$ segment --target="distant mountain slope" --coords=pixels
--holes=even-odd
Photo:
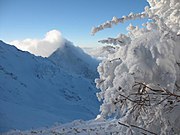
[[[111,54],[115,53],[117,51],[117,47],[109,46],[99,46],[101,47],[93,48],[81,48],[90,55],[100,60],[102,60],[108,58],[108,55]]]
[[[5,131],[16,128],[19,129],[27,129],[39,127],[53,124],[55,122],[67,122],[71,121],[75,119],[83,119],[85,120],[94,118],[98,112],[99,108],[99,102],[98,102],[95,94],[97,90],[92,82],[88,77],[89,73],[95,74],[89,78],[93,79],[93,78],[96,73],[94,73],[95,64],[93,69],[90,67],[86,69],[87,65],[83,65],[83,63],[80,59],[80,64],[77,60],[72,70],[64,70],[64,68],[72,66],[71,63],[75,59],[69,60],[66,53],[72,53],[64,48],[60,55],[65,58],[61,58],[63,67],[55,64],[55,58],[51,57],[54,62],[53,62],[47,58],[37,57],[27,52],[21,51],[14,47],[4,43],[5,42],[0,41],[0,109],[0,132]],[[77,74],[78,70],[81,67],[80,71],[88,73],[85,78],[82,74]],[[86,62],[92,61],[89,65],[93,65],[95,62],[89,58]],[[87,56],[81,53],[81,58],[82,56],[85,61]],[[76,65],[79,66],[76,70]],[[69,63],[67,67],[66,62]]]
[[[67,41],[66,41],[64,45],[63,45],[59,48],[50,56],[49,55],[49,59],[53,61],[53,62],[67,71],[70,72],[81,75],[87,78],[92,79],[94,80],[98,75],[97,71],[97,67],[99,63],[96,59],[93,58],[89,55],[84,52],[81,48],[77,47],[74,46],[71,42]]]

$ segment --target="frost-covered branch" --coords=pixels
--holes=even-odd
[[[91,31],[91,34],[94,35],[96,34],[94,33],[98,33],[97,32],[107,28],[111,28],[113,25],[117,25],[119,23],[124,23],[125,21],[138,19],[139,18],[146,18],[147,17],[146,13],[142,12],[144,13],[139,13],[135,14],[131,13],[127,16],[123,16],[122,18],[113,17],[112,20],[106,22],[102,24],[97,27],[93,27]]]
[[[130,43],[131,42],[131,38],[125,35],[125,34],[121,34],[119,35],[115,38],[110,38],[103,40],[97,41],[104,44],[106,43],[107,44],[120,45],[125,45]]]

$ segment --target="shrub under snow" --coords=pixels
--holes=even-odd
[[[96,80],[96,85],[102,92],[97,93],[98,99],[103,102],[100,108],[101,112],[99,119],[114,117],[119,120],[120,134],[138,134],[142,133],[167,135],[180,133],[180,58],[180,4],[179,0],[148,0],[150,7],[145,7],[144,12],[137,14],[130,13],[128,16],[124,16],[121,18],[113,17],[113,19],[92,29],[93,36],[97,32],[106,28],[111,28],[112,26],[125,21],[140,18],[148,18],[152,20],[144,24],[142,29],[137,26],[129,25],[128,29],[129,33],[127,35],[121,34],[115,38],[108,38],[99,42],[117,45],[118,50],[115,53],[108,56],[108,58],[100,63],[98,70],[100,78]]]

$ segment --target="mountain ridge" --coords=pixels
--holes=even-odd
[[[1,91],[0,100],[0,132],[6,131],[12,129],[21,129],[21,130],[46,126],[50,125],[56,122],[60,122],[62,123],[69,122],[76,119],[82,119],[86,120],[90,119],[95,118],[98,112],[99,108],[99,102],[97,101],[96,94],[97,90],[93,81],[92,82],[93,78],[87,78],[75,72],[70,72],[70,70],[66,70],[56,64],[48,58],[44,58],[35,56],[27,52],[22,51],[1,41],[0,42],[0,93]]]

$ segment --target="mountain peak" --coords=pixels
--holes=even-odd
[[[56,50],[53,54],[48,57],[53,62],[60,67],[61,67],[68,72],[71,72],[80,75],[85,76],[85,77],[93,80],[93,82],[95,78],[98,77],[98,73],[97,73],[96,69],[99,63],[99,62],[97,59],[93,58],[82,50],[81,48],[74,46],[71,42],[67,41],[63,45]]]

